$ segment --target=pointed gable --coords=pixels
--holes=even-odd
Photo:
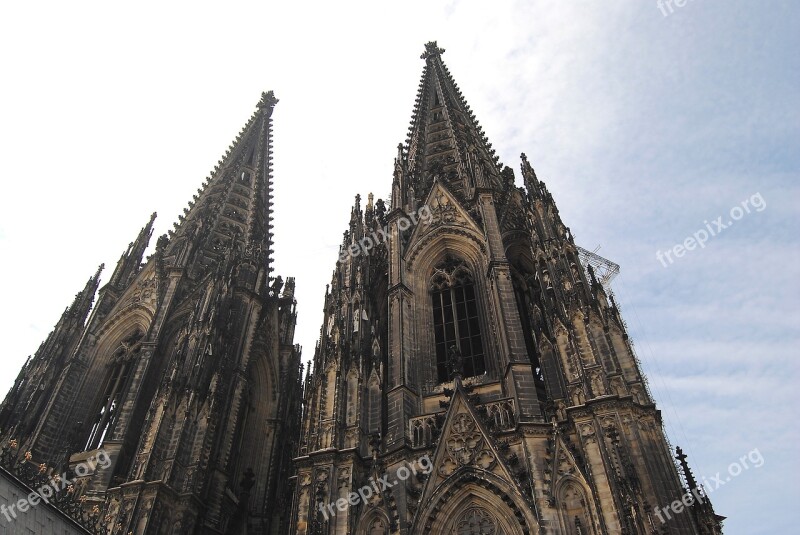
[[[427,217],[420,217],[419,222],[412,235],[410,243],[414,243],[415,239],[423,236],[439,226],[447,225],[467,228],[482,235],[482,230],[476,223],[461,203],[442,182],[436,180],[425,201],[424,205],[431,214]],[[419,209],[421,215],[424,209]]]
[[[485,425],[467,398],[459,380],[451,401],[434,455],[432,464],[435,468],[425,485],[420,503],[426,503],[440,485],[461,470],[469,469],[487,472],[495,475],[502,480],[511,482],[515,479],[499,452]]]
[[[483,238],[484,232],[468,211],[444,183],[436,180],[428,195],[422,208],[417,211],[420,216],[417,224],[413,231],[408,243],[407,251],[409,266],[413,263],[414,259],[422,249],[422,245],[441,231],[450,230],[460,234],[467,234],[475,240],[478,249],[485,250],[485,244]]]

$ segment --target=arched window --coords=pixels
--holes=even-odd
[[[512,284],[522,328],[523,337],[530,362],[533,370],[537,396],[540,401],[545,401],[547,397],[543,371],[539,353],[537,337],[536,333],[541,333],[543,329],[542,316],[539,301],[532,292],[528,281],[533,279],[532,275],[524,276],[525,271],[519,269],[512,263]]]
[[[91,431],[84,449],[88,451],[99,448],[108,434],[116,423],[123,393],[126,388],[131,369],[141,348],[142,332],[137,330],[134,334],[122,341],[119,348],[115,351],[109,364],[111,369],[107,377],[99,410],[96,414]]]
[[[439,383],[449,381],[451,370],[447,360],[454,346],[461,354],[463,375],[467,377],[481,375],[486,371],[477,302],[474,283],[470,272],[461,260],[447,259],[434,270],[431,282],[431,291],[433,310],[436,353],[437,378]]]
[[[591,518],[588,513],[586,496],[582,489],[574,482],[568,482],[560,489],[559,496],[560,507],[563,521],[565,528],[565,533],[572,535],[591,535],[595,531],[592,529]]]

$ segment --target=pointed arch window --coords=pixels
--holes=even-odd
[[[114,353],[109,364],[111,368],[104,387],[100,407],[94,418],[93,425],[84,449],[88,451],[99,448],[108,434],[113,428],[118,418],[119,410],[135,359],[140,352],[143,333],[138,330],[129,337],[121,342],[119,347]]]
[[[591,518],[587,506],[586,496],[579,486],[573,482],[569,482],[560,489],[558,499],[566,532],[570,535],[588,535],[593,533],[590,522]]]
[[[459,350],[462,358],[463,373],[465,377],[481,375],[486,371],[479,314],[474,282],[471,272],[461,260],[447,259],[435,269],[431,281],[431,292],[434,321],[437,379],[440,383],[450,380],[450,367],[447,362],[453,345]]]

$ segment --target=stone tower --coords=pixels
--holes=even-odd
[[[124,253],[91,308],[101,272],[94,275],[23,370],[0,408],[0,426],[4,442],[17,445],[16,454],[57,473],[104,452],[112,459],[107,467],[96,466],[75,481],[86,507],[99,506],[101,533],[126,534],[285,533],[288,527],[287,481],[291,474],[291,443],[298,434],[301,393],[300,347],[293,344],[296,310],[294,278],[272,280],[271,115],[277,101],[271,92],[263,94],[258,108],[171,231],[158,239],[154,253],[142,262],[152,233],[155,213]]]
[[[390,203],[370,197],[363,210],[357,196],[325,300],[323,322],[312,368],[305,380],[303,422],[296,460],[297,478],[292,516],[293,533],[323,535],[491,535],[720,534],[720,521],[705,498],[661,523],[662,509],[698,487],[691,476],[679,473],[613,297],[581,259],[570,230],[563,224],[552,197],[523,154],[520,162],[524,188],[516,187],[514,170],[501,164],[441,58],[443,51],[432,41],[422,55],[425,65],[406,143],[397,147]]]

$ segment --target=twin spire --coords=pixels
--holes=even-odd
[[[255,112],[182,216],[165,251],[166,256],[182,257],[193,265],[208,266],[222,259],[229,250],[234,248],[262,257],[271,273],[272,256],[272,113],[278,101],[272,92],[263,93]],[[397,192],[407,205],[419,206],[435,180],[443,181],[455,195],[467,202],[478,188],[502,188],[501,166],[474,115],[442,60],[443,49],[434,41],[427,43],[421,57],[425,64],[406,145],[399,152],[403,186]]]
[[[402,162],[406,176],[401,187],[404,204],[411,205],[417,204],[423,200],[435,179],[445,182],[455,195],[463,200],[469,199],[477,188],[500,188],[503,183],[500,173],[501,166],[475,116],[441,58],[445,50],[439,47],[435,40],[425,44],[425,50],[421,56],[426,62],[423,72],[402,157]]]
[[[272,113],[278,100],[270,90],[263,93],[253,114],[188,206],[163,244],[164,257],[168,261],[201,269],[217,263],[233,250],[259,258],[267,265],[268,273],[272,271],[273,218],[272,159]],[[474,115],[442,60],[443,49],[434,41],[427,43],[421,56],[425,64],[405,146],[399,148],[398,163],[403,185],[395,191],[407,206],[419,206],[435,180],[443,181],[458,198],[468,201],[477,189],[502,187],[501,166]],[[152,218],[132,247],[124,256],[140,258],[152,232]],[[130,273],[114,273],[127,279]],[[122,271],[132,271],[132,266],[126,266]]]
[[[268,272],[272,271],[273,218],[272,159],[272,113],[278,100],[272,91],[263,92],[255,111],[193,199],[170,233],[170,241],[164,255],[179,264],[185,264],[202,269],[221,261],[230,251],[235,250],[266,263]]]

